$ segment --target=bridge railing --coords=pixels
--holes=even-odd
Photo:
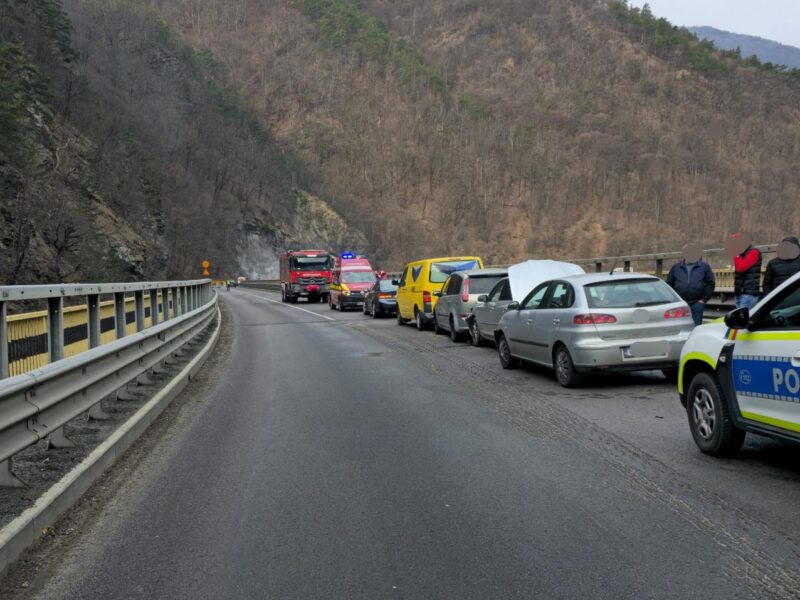
[[[209,279],[197,280],[107,284],[0,286],[0,485],[19,484],[12,473],[9,459],[22,450],[46,437],[55,445],[64,442],[62,426],[86,411],[103,413],[99,408],[100,401],[162,362],[203,331],[216,315],[217,297]],[[46,310],[9,316],[9,305],[32,301],[46,302]],[[36,337],[32,355],[22,358],[31,362],[9,361],[19,350],[14,343]],[[65,300],[84,300],[85,304],[64,309]]]

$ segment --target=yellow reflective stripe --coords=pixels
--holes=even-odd
[[[683,374],[685,365],[692,360],[699,360],[706,363],[714,369],[716,369],[717,364],[717,360],[704,353],[695,351],[687,354],[683,359],[679,367],[678,380],[678,392],[682,394],[683,392]]]
[[[748,332],[740,329],[735,341],[800,341],[800,331],[776,331]]]
[[[760,422],[791,431],[800,433],[800,424],[770,417],[747,411],[741,411],[742,417],[754,421]]]

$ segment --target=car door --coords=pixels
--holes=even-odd
[[[496,309],[496,305],[500,299],[504,286],[508,286],[508,280],[504,280],[497,283],[487,295],[487,301],[477,305],[473,310],[480,331],[485,335],[494,331],[499,320]]]
[[[413,311],[409,305],[409,301],[410,293],[407,286],[407,282],[410,265],[406,265],[398,282],[398,287],[396,296],[398,308],[398,314],[405,318],[409,318],[409,314],[413,315]]]
[[[531,291],[522,302],[519,309],[513,313],[507,314],[506,319],[508,323],[510,336],[509,343],[512,354],[530,361],[541,361],[542,353],[534,331],[537,313],[541,306],[545,304],[551,282],[544,282]]]
[[[559,336],[563,320],[565,326],[571,314],[570,309],[574,303],[575,296],[573,288],[569,283],[562,281],[556,281],[551,284],[546,300],[535,313],[534,326],[531,332],[531,338],[535,345],[537,358],[541,363],[552,364],[552,349],[555,341]]]
[[[729,336],[735,336],[731,371],[732,383],[741,416],[744,419],[797,434],[800,430],[800,280],[797,280],[757,309],[753,314],[750,327],[746,330],[733,330]]]

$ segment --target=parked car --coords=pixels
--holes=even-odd
[[[695,442],[701,451],[710,455],[723,456],[734,453],[742,446],[747,432],[800,442],[800,274],[796,274],[770,293],[751,309],[741,308],[728,313],[723,321],[696,327],[682,350],[678,386],[680,400],[687,412],[690,429]]]
[[[418,330],[424,330],[433,319],[433,310],[438,299],[433,293],[440,290],[447,279],[454,272],[484,268],[480,257],[473,256],[426,259],[410,262],[403,269],[400,279],[393,282],[398,286],[397,295],[397,321],[400,326],[413,319]]]
[[[478,302],[478,298],[485,295],[502,279],[507,277],[507,269],[478,269],[455,272],[448,277],[441,290],[433,293],[438,299],[434,308],[433,321],[434,332],[438,334],[448,332],[454,342],[460,341],[468,332],[467,318],[471,310]]]
[[[506,312],[508,305],[514,300],[520,301],[535,287],[544,281],[555,278],[584,273],[583,268],[571,263],[549,260],[530,260],[508,267],[508,278],[501,279],[487,295],[478,297],[478,303],[472,307],[467,319],[471,343],[477,347],[486,341],[494,342],[494,333],[502,316]]]
[[[658,278],[640,273],[574,275],[545,282],[536,287],[520,302],[512,302],[499,322],[496,338],[501,365],[505,368],[514,368],[523,360],[552,367],[561,386],[570,387],[579,385],[583,374],[591,372],[650,370],[661,369],[668,378],[676,377],[681,350],[693,327],[689,307],[668,285]]]
[[[363,314],[369,314],[374,318],[385,315],[394,315],[396,312],[396,298],[397,286],[391,281],[387,279],[376,279],[375,283],[367,292],[364,297]]]

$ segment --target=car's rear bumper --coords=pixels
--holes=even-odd
[[[678,366],[682,348],[689,334],[666,338],[650,338],[642,340],[614,340],[613,343],[600,340],[575,344],[569,348],[576,369],[583,372],[590,371],[631,371],[673,368]],[[627,358],[623,357],[623,347],[628,347],[637,342],[665,342],[669,345],[667,352],[656,356],[647,356]]]

